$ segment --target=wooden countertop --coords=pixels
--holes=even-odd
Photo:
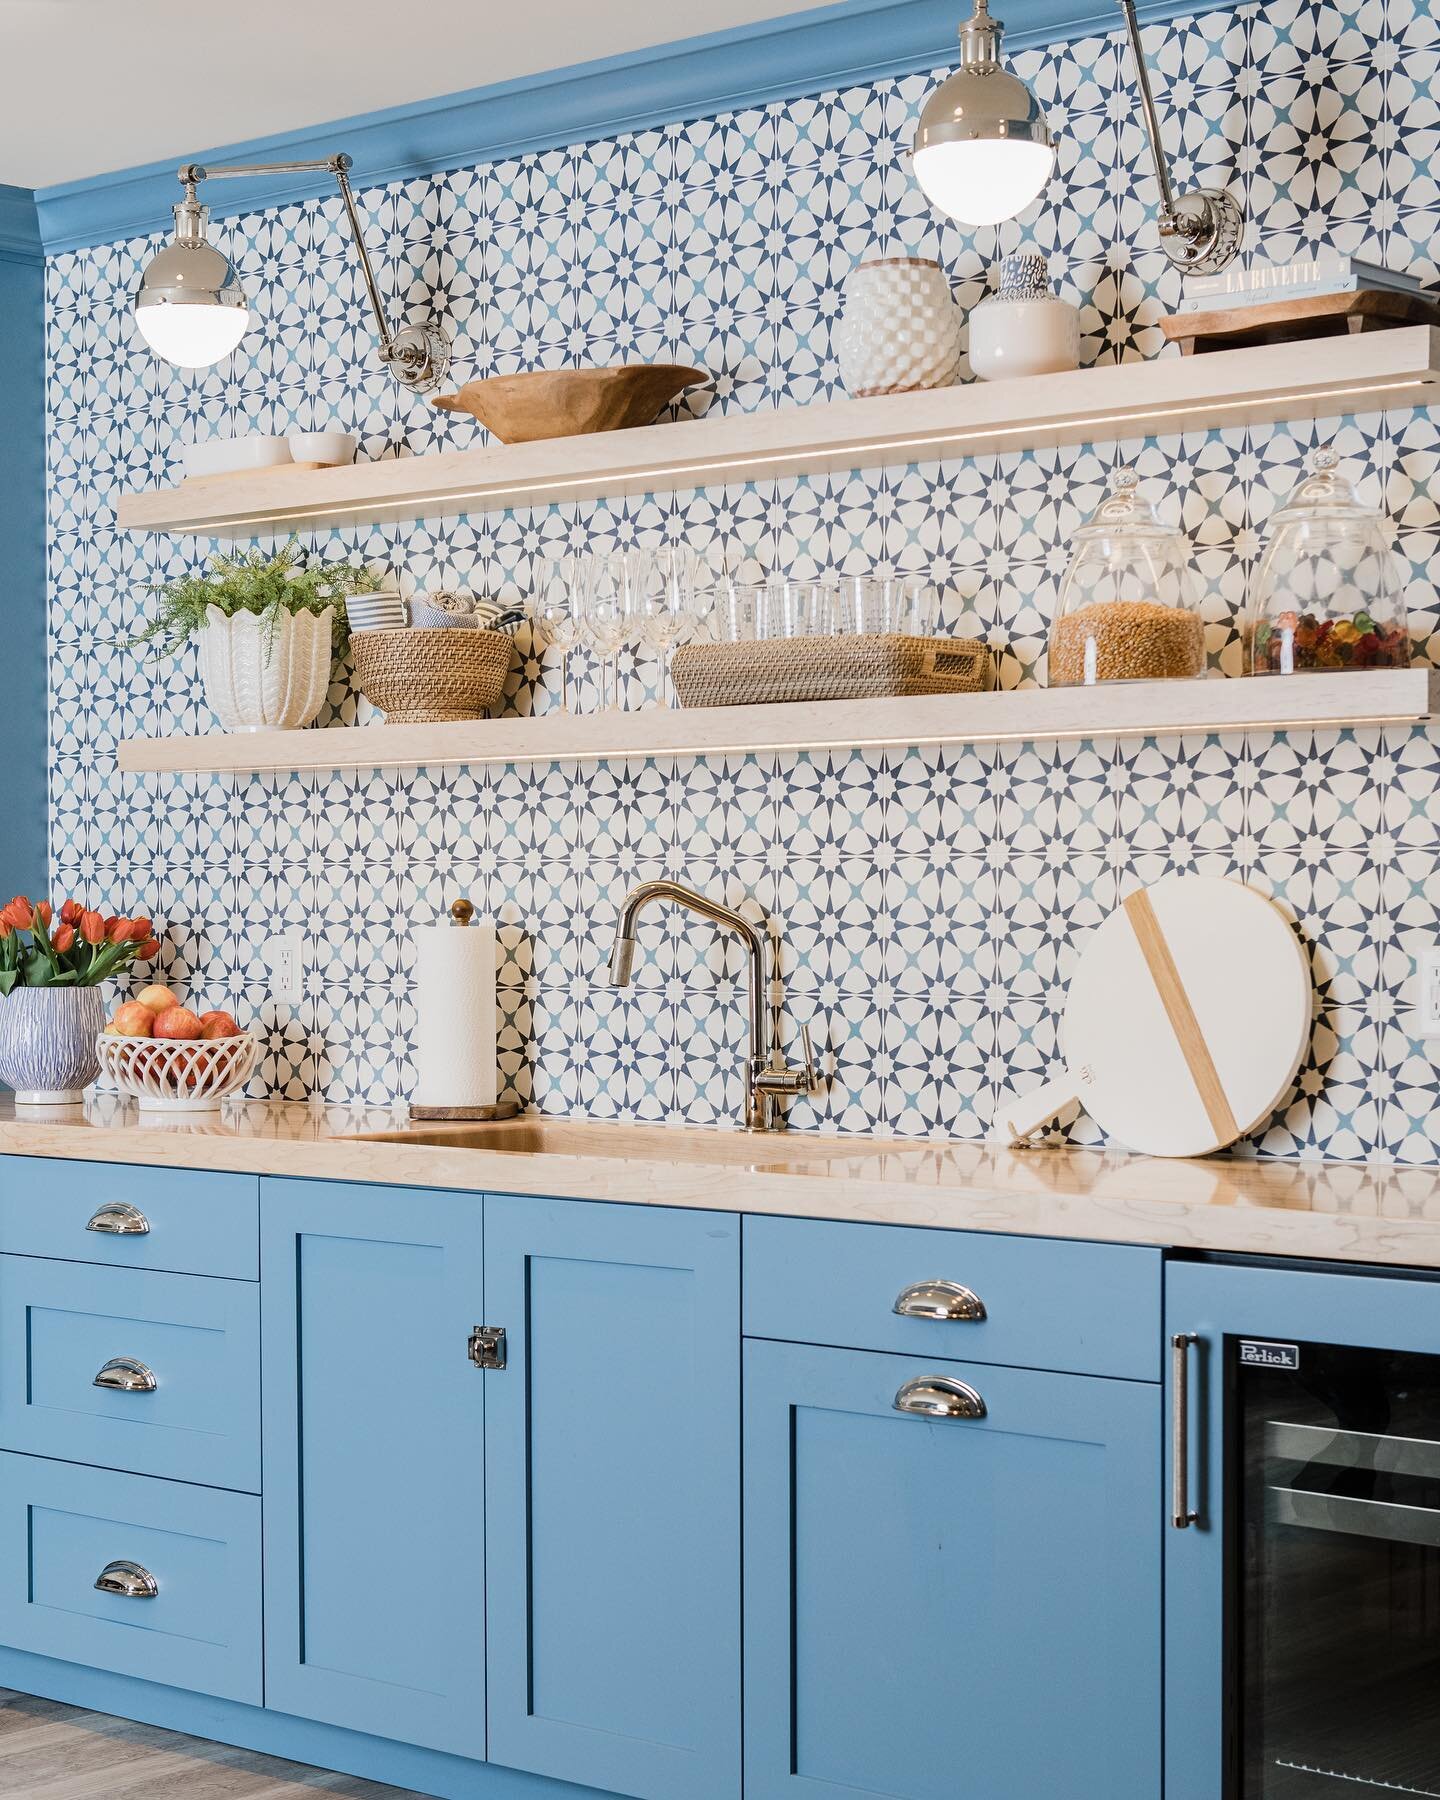
[[[99,1095],[88,1106],[17,1118],[8,1098],[0,1103],[0,1153],[465,1190],[560,1196],[1155,1245],[1440,1269],[1440,1168],[1214,1159],[1176,1161],[1072,1149],[1015,1152],[995,1144],[790,1135],[615,1124],[528,1116],[494,1125],[407,1127],[404,1109],[356,1109],[281,1103],[246,1103],[193,1121],[142,1120],[130,1102]]]

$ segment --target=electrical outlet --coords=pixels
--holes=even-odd
[[[1440,1037],[1440,946],[1424,952],[1419,959],[1418,976],[1418,1016],[1419,1034],[1424,1037]]]
[[[270,937],[262,947],[262,956],[270,977],[271,999],[276,1003],[293,1006],[299,1003],[303,997],[302,932],[298,926],[289,928]]]

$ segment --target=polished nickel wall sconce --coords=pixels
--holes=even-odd
[[[1014,216],[1039,197],[1052,173],[1055,157],[1052,134],[1033,92],[1000,63],[1003,25],[989,14],[989,0],[974,0],[974,13],[960,28],[960,67],[929,96],[918,125],[913,150],[914,174],[936,209],[970,226],[995,224]],[[1178,195],[1173,191],[1142,45],[1134,0],[1120,0],[1136,67],[1141,102],[1160,189],[1159,233],[1169,261],[1185,272],[1208,275],[1225,269],[1238,253],[1244,223],[1240,206],[1228,191],[1201,187]]]
[[[379,355],[397,381],[419,395],[434,390],[443,380],[450,358],[450,340],[435,323],[390,327],[364,242],[361,222],[348,177],[353,159],[338,153],[324,160],[208,167],[188,163],[177,172],[186,196],[175,208],[175,239],[147,265],[135,297],[135,317],[141,333],[157,355],[182,368],[203,368],[222,360],[238,346],[251,317],[245,294],[234,265],[205,236],[209,210],[197,200],[198,184],[207,179],[269,174],[329,171],[335,175],[346,211],[379,338]]]

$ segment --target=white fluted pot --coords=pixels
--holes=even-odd
[[[0,1084],[14,1088],[16,1105],[74,1104],[83,1098],[83,1089],[96,1080],[100,1069],[96,1043],[105,1021],[104,999],[98,987],[17,987],[7,996],[0,996]]]
[[[209,703],[225,730],[296,729],[310,724],[318,714],[327,694],[333,658],[332,643],[334,609],[328,607],[320,614],[283,612],[269,623],[259,614],[241,612],[229,617],[213,605],[208,608],[208,623],[197,635],[200,666]]]
[[[880,258],[859,264],[847,277],[844,288],[844,311],[833,336],[846,390],[857,396],[909,392],[952,385],[958,378],[961,360],[961,314],[939,263],[918,258]]]

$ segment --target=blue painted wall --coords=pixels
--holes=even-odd
[[[42,889],[46,880],[46,704],[44,296],[44,279],[34,195],[24,190],[0,186],[0,564],[4,585],[0,606],[0,875],[5,899],[16,890]]]

